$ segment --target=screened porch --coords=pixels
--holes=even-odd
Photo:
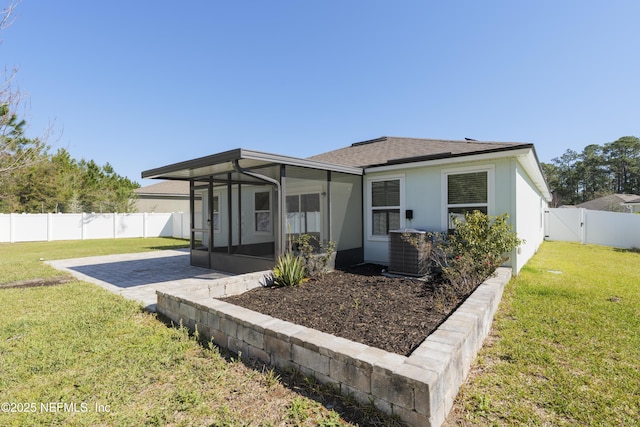
[[[336,266],[347,265],[363,261],[362,212],[362,170],[266,153],[238,149],[143,172],[142,178],[189,180],[190,184],[191,264],[216,270],[239,273],[267,270],[273,268],[278,255],[295,248],[295,241],[301,234],[309,234],[320,242],[334,241],[336,245]]]

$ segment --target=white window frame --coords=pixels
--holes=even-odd
[[[254,190],[252,199],[253,207],[253,230],[256,235],[270,235],[273,229],[272,202],[271,190]],[[269,202],[269,210],[258,210],[256,206],[256,202],[255,198],[257,193],[267,193]],[[267,231],[263,230],[258,230],[257,213],[269,213],[269,226]]]
[[[478,165],[458,168],[445,169],[441,171],[441,203],[442,209],[441,224],[442,230],[450,229],[448,212],[450,207],[463,207],[486,206],[488,215],[494,215],[494,199],[495,177],[495,165]],[[448,179],[449,175],[458,175],[479,172],[487,172],[487,203],[449,204],[448,199]]]
[[[374,208],[372,205],[372,184],[375,182],[399,180],[400,188],[400,204],[397,206],[387,206],[386,209],[399,209],[400,219],[400,229],[405,226],[404,210],[405,212],[405,174],[400,175],[390,175],[371,177],[367,179],[367,239],[373,241],[389,241],[389,235],[374,235],[372,230],[373,226],[373,216]],[[376,207],[378,210],[380,207]]]

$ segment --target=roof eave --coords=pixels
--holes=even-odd
[[[265,164],[281,164],[311,168],[358,175],[363,175],[363,168],[337,165],[329,163],[303,159],[292,157],[238,148],[208,156],[198,158],[143,171],[141,175],[142,179],[163,179],[186,180],[192,179],[192,176],[187,177],[175,175],[179,172],[189,171],[214,165],[244,159],[265,162]]]
[[[423,156],[403,159],[403,162],[395,161],[382,164],[364,166],[365,172],[378,172],[435,165],[456,163],[496,158],[511,157],[527,152],[533,148],[533,144],[522,144],[517,146],[504,147],[472,152],[460,153],[442,153],[434,155],[433,158],[426,158]]]
[[[180,171],[200,168],[215,164],[231,161],[237,158],[241,155],[241,149],[235,149],[211,155],[172,164],[144,171],[140,174],[143,179],[181,179],[176,177],[164,176]]]

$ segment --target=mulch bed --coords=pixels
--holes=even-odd
[[[284,320],[398,354],[407,356],[425,340],[468,295],[461,295],[454,301],[443,301],[435,296],[434,287],[439,285],[437,280],[427,281],[403,277],[388,277],[382,274],[383,266],[372,264],[364,264],[344,270],[337,270],[309,280],[297,287],[271,287],[257,288],[240,295],[224,298],[227,302]]]

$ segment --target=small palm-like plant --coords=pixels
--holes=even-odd
[[[287,252],[284,256],[279,256],[276,264],[273,269],[274,281],[275,284],[281,286],[297,286],[306,280],[306,273],[304,260],[298,256],[294,256],[291,252]]]

